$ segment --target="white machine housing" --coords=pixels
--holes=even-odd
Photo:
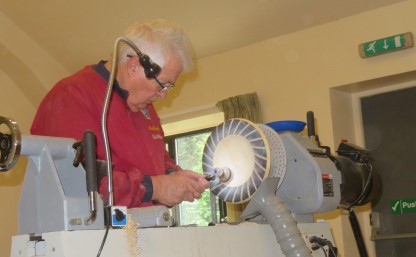
[[[277,195],[281,198],[288,208],[299,222],[313,222],[313,214],[328,212],[336,209],[340,202],[341,197],[340,186],[342,182],[341,174],[332,160],[325,154],[324,150],[316,145],[307,137],[299,133],[289,132],[280,133],[286,152],[287,160],[287,169],[283,181],[277,191]]]

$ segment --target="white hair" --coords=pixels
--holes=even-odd
[[[127,29],[124,36],[133,42],[143,54],[145,54],[149,56],[153,62],[157,64],[163,68],[167,57],[172,56],[176,56],[181,61],[182,67],[182,71],[188,71],[193,67],[192,50],[188,38],[180,28],[173,23],[163,20],[151,20],[153,21],[141,22],[137,22]],[[120,48],[119,57],[119,62],[123,63],[127,61],[128,55],[136,56],[135,52],[127,43]]]

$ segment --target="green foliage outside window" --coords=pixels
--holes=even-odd
[[[191,170],[201,173],[203,172],[202,167],[202,156],[206,141],[210,134],[210,132],[204,132],[206,133],[194,134],[187,136],[179,137],[175,139],[176,153],[176,158],[178,165],[184,169]],[[210,203],[210,193],[207,189],[203,194],[201,198],[192,202],[184,202],[180,204],[180,215],[181,225],[195,224],[199,226],[206,226],[212,221]]]

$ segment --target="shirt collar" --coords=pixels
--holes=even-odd
[[[105,66],[104,66],[107,61],[101,60],[100,62],[92,66],[93,69],[103,78],[108,82],[110,76],[110,72],[107,70]],[[126,101],[128,97],[129,93],[128,91],[120,87],[120,86],[117,80],[114,80],[113,87],[114,90],[120,97]]]

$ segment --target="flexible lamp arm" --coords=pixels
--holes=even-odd
[[[105,99],[104,105],[102,113],[101,124],[102,134],[104,143],[106,158],[106,166],[108,182],[108,201],[107,206],[113,206],[114,204],[113,180],[112,173],[112,166],[111,155],[108,137],[107,128],[107,117],[109,104],[111,99],[111,95],[113,87],[116,72],[118,64],[118,52],[119,44],[123,42],[129,45],[136,53],[139,58],[140,63],[144,69],[145,74],[148,79],[156,77],[159,73],[161,69],[157,64],[153,63],[149,57],[141,52],[134,43],[130,40],[124,37],[116,38],[113,51],[112,66],[106,94]]]

